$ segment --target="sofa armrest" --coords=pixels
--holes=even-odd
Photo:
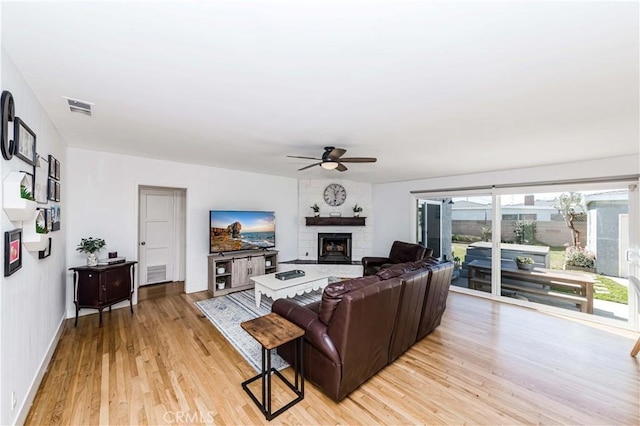
[[[336,364],[340,364],[340,357],[332,341],[327,333],[327,326],[319,320],[317,313],[288,299],[277,299],[272,306],[272,312],[274,312],[305,330],[305,339],[319,351]]]
[[[390,263],[390,259],[387,257],[362,257],[363,272],[363,276],[372,275],[376,274],[382,266],[387,263]]]

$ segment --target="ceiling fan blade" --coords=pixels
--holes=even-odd
[[[320,163],[314,163],[310,165],[303,167],[297,170],[300,171],[305,170],[310,168],[321,164],[323,162],[318,162]]]
[[[377,158],[367,157],[346,157],[340,159],[341,162],[360,163],[372,163],[377,161]]]
[[[336,169],[337,170],[341,172],[343,172],[347,170],[348,170],[346,166],[345,166],[341,163],[339,163]]]
[[[337,160],[343,155],[347,152],[346,151],[345,149],[335,148],[327,155],[327,159],[328,158],[332,160]]]
[[[320,161],[323,159],[319,158],[312,157],[300,156],[294,156],[288,155],[285,157],[291,158],[308,159],[313,160]]]

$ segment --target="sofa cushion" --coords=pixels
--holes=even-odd
[[[362,288],[380,281],[382,279],[376,275],[372,275],[338,282],[330,284],[324,289],[318,313],[318,317],[324,324],[328,325],[336,308],[342,299],[343,295],[351,291]]]
[[[417,262],[404,262],[406,263],[395,264],[383,269],[376,273],[376,276],[380,277],[380,279],[385,280],[397,277],[411,271],[414,271],[421,268],[417,264]]]

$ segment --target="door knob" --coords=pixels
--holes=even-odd
[[[143,241],[144,242],[139,243],[143,246],[147,243]]]

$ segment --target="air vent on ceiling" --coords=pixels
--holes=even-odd
[[[75,99],[62,96],[67,100],[71,112],[75,112],[84,114],[90,116],[92,115],[92,107],[93,103],[88,102]]]

